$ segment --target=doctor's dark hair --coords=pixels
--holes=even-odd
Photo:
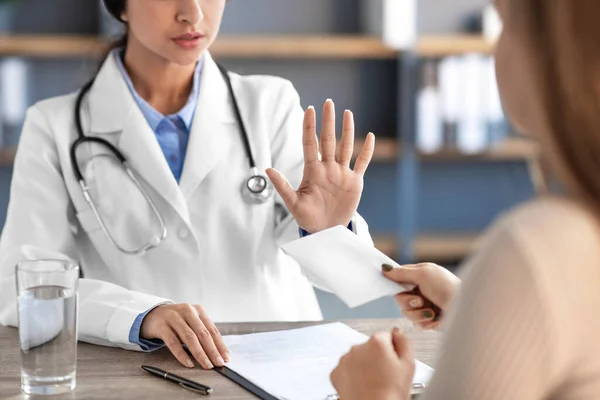
[[[124,22],[121,18],[121,16],[125,10],[126,6],[126,0],[104,0],[105,7],[114,18],[122,22]]]
[[[103,62],[113,50],[117,48],[125,47],[127,43],[127,25],[121,17],[126,8],[126,0],[103,0],[105,6],[107,10],[115,19],[124,24],[126,30],[124,34],[123,34],[111,43],[102,58]]]

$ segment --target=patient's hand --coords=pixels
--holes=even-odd
[[[410,292],[398,294],[395,298],[402,310],[404,316],[423,329],[434,329],[439,325],[443,313],[447,310],[460,288],[460,279],[446,269],[438,265],[430,263],[421,263],[423,264],[410,265],[394,268],[383,266],[383,275],[391,280],[400,283],[417,285],[416,289]]]
[[[341,359],[338,365],[331,375],[331,381],[341,399],[346,400],[360,400],[364,399],[377,400],[409,400],[415,368],[414,356],[410,344],[397,328],[390,332],[375,335],[365,344],[353,347],[350,352]]]

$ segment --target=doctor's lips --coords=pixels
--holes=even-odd
[[[172,40],[177,44],[182,47],[186,49],[194,49],[198,47],[206,36],[205,34],[198,32],[188,32],[175,37]]]

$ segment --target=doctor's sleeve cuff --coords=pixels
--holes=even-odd
[[[353,232],[356,233],[356,225],[353,217],[353,221],[350,222],[347,228]],[[300,238],[302,238],[312,235],[300,227],[299,230]]]
[[[130,330],[129,335],[129,340],[131,343],[139,345],[142,350],[147,352],[151,352],[159,349],[165,346],[164,341],[157,339],[152,339],[150,340],[141,338],[140,334],[141,332],[141,327],[144,319],[150,311],[151,311],[157,306],[155,306],[140,314],[136,318]]]
[[[105,339],[116,346],[130,350],[141,351],[143,350],[139,344],[130,342],[130,333],[138,316],[160,305],[173,303],[170,300],[147,294],[138,292],[131,292],[130,298],[126,301],[115,305],[113,313],[109,319],[105,329]]]

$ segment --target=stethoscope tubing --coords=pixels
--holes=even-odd
[[[85,200],[89,205],[103,232],[112,244],[123,253],[130,255],[140,255],[161,244],[166,238],[168,234],[167,225],[158,208],[142,185],[125,157],[119,149],[105,139],[93,136],[88,136],[84,134],[81,111],[83,100],[94,84],[94,78],[83,86],[77,96],[74,109],[74,118],[78,137],[70,148],[70,159],[74,175],[80,187]],[[121,246],[115,241],[90,194],[88,185],[79,167],[77,155],[78,148],[85,143],[95,143],[105,147],[115,156],[150,206],[160,226],[160,231],[159,235],[151,237],[147,243],[134,249],[128,249]],[[241,196],[249,204],[262,204],[272,197],[273,189],[267,179],[258,173],[248,134],[233,87],[229,73],[226,68],[221,65],[217,65],[225,81],[232,100],[234,112],[241,132],[244,146],[250,165],[251,177],[243,184]],[[265,181],[264,189],[259,192],[253,191],[250,184],[253,179],[261,179]]]

